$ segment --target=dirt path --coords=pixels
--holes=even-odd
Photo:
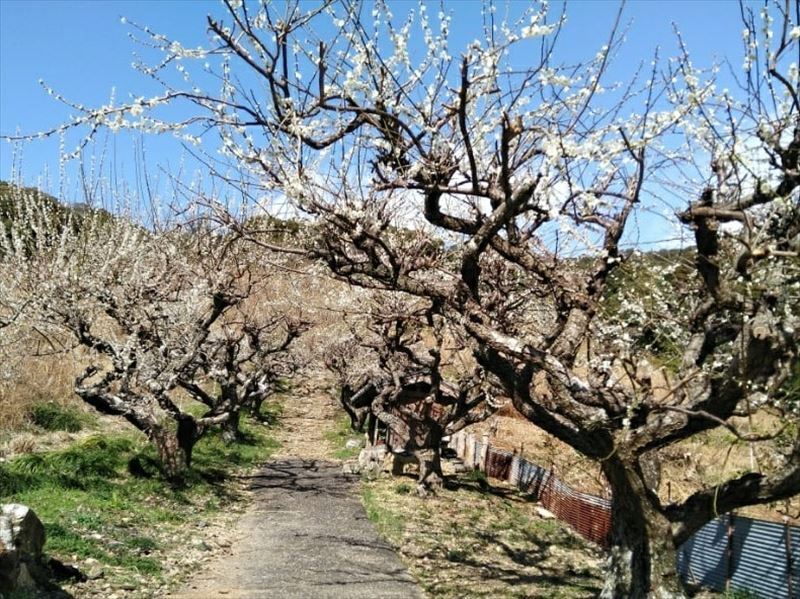
[[[227,597],[254,599],[271,597],[324,598],[411,598],[424,596],[393,550],[378,537],[356,494],[356,480],[342,474],[340,465],[328,458],[332,450],[322,435],[330,426],[335,407],[328,396],[311,390],[315,385],[310,383],[287,400],[280,438],[283,446],[277,457],[252,478],[253,504],[237,525],[237,534],[230,553],[210,563],[207,570],[190,581],[173,599]]]

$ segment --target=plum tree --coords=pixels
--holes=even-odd
[[[749,472],[698,491],[681,502],[665,503],[644,475],[659,450],[718,426],[751,443],[762,437],[738,428],[736,418],[762,409],[797,422],[797,398],[790,381],[798,362],[798,158],[800,139],[797,65],[791,61],[800,43],[796,1],[768,5],[758,17],[745,8],[745,72],[740,91],[717,90],[712,74],[695,69],[685,52],[663,66],[658,60],[624,86],[606,83],[609,65],[622,40],[616,24],[599,52],[580,64],[559,62],[557,49],[565,19],[541,3],[508,22],[496,18],[492,3],[484,7],[485,34],[453,55],[448,40],[452,16],[431,16],[425,3],[396,19],[388,3],[327,2],[311,7],[288,1],[283,10],[227,0],[225,20],[210,17],[211,47],[193,49],[144,29],[165,56],[156,66],[141,68],[166,86],[162,95],[94,109],[76,106],[78,117],[65,128],[88,125],[90,137],[99,126],[173,132],[189,142],[200,142],[199,133],[209,128],[219,132],[218,150],[260,194],[279,195],[318,220],[309,254],[323,260],[334,275],[355,285],[418,297],[470,336],[480,368],[498,379],[518,410],[535,424],[599,463],[613,492],[611,554],[605,597],[661,597],[682,595],[674,548],[720,511],[795,495],[800,491],[800,440],[795,433],[772,472]],[[680,290],[644,284],[643,294],[623,294],[618,311],[601,309],[609,279],[627,258],[621,243],[637,215],[670,190],[679,190],[674,225],[693,236],[694,271]],[[653,327],[683,350],[659,387],[653,380],[653,353],[637,350],[633,340],[653,337]],[[166,82],[165,66],[197,59],[220,76],[220,90],[193,84],[186,68],[177,82]],[[157,118],[159,106],[185,101],[196,109],[191,118],[170,122]],[[391,233],[401,229],[425,231],[425,235]]]
[[[270,386],[285,354],[304,326],[286,316],[248,308],[247,299],[269,281],[269,275],[259,266],[256,280],[253,251],[212,231],[171,226],[152,231],[128,217],[101,212],[82,214],[79,224],[52,218],[48,206],[28,190],[15,187],[14,204],[28,207],[4,225],[0,256],[0,287],[3,298],[2,313],[15,316],[20,326],[35,327],[40,334],[60,341],[67,350],[82,350],[76,359],[89,364],[74,382],[77,395],[100,412],[121,417],[146,434],[155,445],[167,475],[177,479],[190,464],[194,445],[211,426],[221,424],[225,439],[237,438],[240,410],[257,407],[272,390]],[[184,407],[185,395],[205,405],[205,412],[198,417]]]
[[[351,333],[347,338],[336,340],[326,352],[326,366],[338,375],[342,405],[350,416],[353,429],[363,431],[366,424],[370,443],[375,441],[378,423],[383,424],[388,433],[386,441],[393,453],[412,455],[419,464],[418,491],[423,496],[442,484],[441,447],[444,438],[488,417],[500,406],[494,395],[500,392],[496,381],[488,380],[485,372],[471,355],[469,337],[441,315],[436,304],[397,293],[375,292],[368,302],[362,297],[360,318],[351,322]]]

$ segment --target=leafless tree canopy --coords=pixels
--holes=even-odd
[[[75,393],[100,412],[123,417],[150,437],[157,447],[168,475],[177,476],[190,464],[193,446],[211,425],[221,425],[228,440],[237,438],[240,410],[258,411],[263,400],[273,391],[277,377],[288,372],[287,351],[306,325],[286,315],[253,308],[247,302],[270,282],[269,271],[256,264],[249,248],[216,232],[174,226],[152,232],[126,217],[101,211],[68,214],[65,218],[52,218],[53,202],[16,188],[13,201],[22,209],[3,225],[0,279],[8,325],[32,326],[64,350],[82,350],[82,360],[89,364],[75,382]],[[207,411],[198,418],[182,407],[187,396],[203,404]]]

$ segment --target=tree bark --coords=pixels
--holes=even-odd
[[[199,438],[199,430],[195,421],[190,415],[179,420],[176,432],[162,425],[154,426],[148,431],[148,435],[155,447],[166,478],[170,480],[180,480],[191,465],[193,449]]]
[[[613,456],[602,463],[604,473],[609,482],[613,494],[612,513],[611,549],[605,584],[601,596],[605,599],[674,599],[686,597],[677,570],[676,552],[670,522],[661,508],[658,498],[647,486],[643,472],[636,459],[626,460]]]
[[[414,454],[419,463],[419,475],[417,483],[417,491],[421,496],[425,496],[437,489],[441,488],[444,478],[441,466],[440,447],[436,444],[435,446],[415,451]]]
[[[221,436],[224,442],[229,444],[237,442],[241,439],[240,426],[240,409],[233,409],[230,413],[228,419],[227,419],[221,423]]]

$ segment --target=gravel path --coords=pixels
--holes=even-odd
[[[195,577],[173,599],[194,599],[218,597],[231,597],[239,599],[280,598],[423,598],[423,594],[391,547],[379,538],[357,496],[357,479],[343,474],[338,463],[321,458],[326,451],[322,433],[331,420],[332,405],[321,397],[307,397],[302,401],[295,399],[286,408],[281,456],[264,467],[252,480],[253,504],[238,524],[236,538],[230,553],[209,564],[209,569]]]

